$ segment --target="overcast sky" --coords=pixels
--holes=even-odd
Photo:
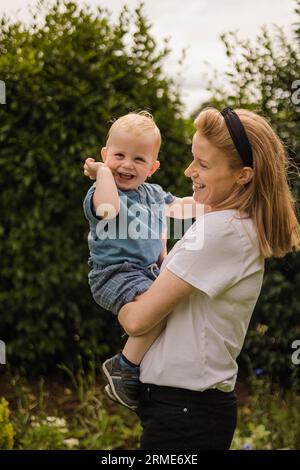
[[[160,45],[164,37],[169,37],[169,44],[172,52],[165,65],[166,72],[174,77],[178,75],[178,71],[181,70],[180,86],[187,111],[192,111],[206,96],[205,92],[206,76],[210,69],[205,63],[206,60],[222,72],[226,67],[226,61],[225,50],[219,38],[220,34],[227,31],[238,30],[242,38],[254,39],[259,32],[261,26],[266,25],[270,27],[274,24],[283,26],[288,34],[291,30],[291,24],[297,20],[294,11],[296,0],[144,0],[144,13],[153,25],[152,32]],[[37,0],[0,0],[0,12],[25,21],[29,19],[29,6],[33,6]],[[140,1],[136,0],[87,0],[76,0],[80,4],[86,3],[92,6],[101,6],[106,7],[112,12],[113,18],[117,17],[120,10],[125,3],[132,10]],[[186,58],[183,69],[177,65],[183,48],[187,48]]]

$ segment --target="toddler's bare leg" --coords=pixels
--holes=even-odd
[[[143,335],[134,337],[129,337],[126,343],[122,352],[127,359],[134,364],[139,365],[143,357],[147,351],[153,343],[161,333],[165,327],[167,322],[167,316],[157,325],[151,330]]]

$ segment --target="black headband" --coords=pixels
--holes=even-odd
[[[244,127],[239,117],[232,108],[226,107],[221,112],[224,118],[227,127],[234,144],[243,162],[244,166],[253,167],[253,157],[252,148],[246,132]]]

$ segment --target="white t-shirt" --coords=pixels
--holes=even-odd
[[[264,269],[264,260],[259,251],[256,231],[251,219],[238,220],[239,214],[234,210],[225,210],[206,214],[198,219],[169,253],[162,266],[198,289],[178,304],[170,315],[165,329],[147,352],[141,364],[140,380],[144,383],[176,387],[199,391],[214,387],[226,392],[234,389],[238,369],[236,359],[242,348],[252,313],[261,289]]]

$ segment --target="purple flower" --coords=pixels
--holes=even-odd
[[[243,449],[246,450],[253,450],[253,448],[251,444],[247,443],[246,442],[243,446]]]
[[[264,372],[262,368],[257,368],[256,370],[255,368],[255,373],[257,377],[258,377],[262,376]]]

